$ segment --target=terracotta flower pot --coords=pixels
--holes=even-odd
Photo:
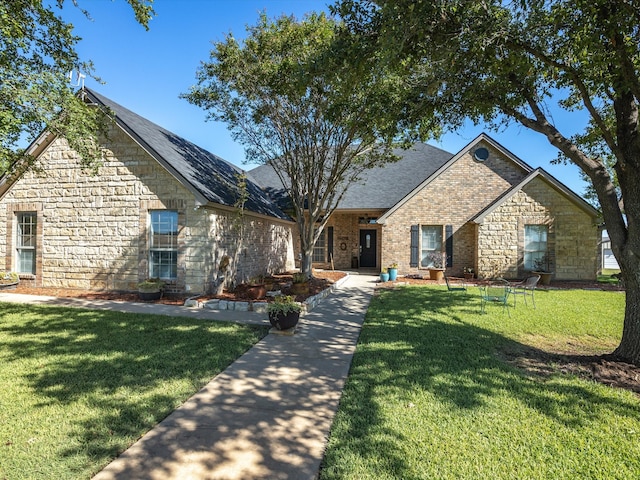
[[[430,280],[434,280],[439,281],[443,280],[444,276],[444,270],[442,269],[429,269]]]
[[[535,271],[531,273],[533,273],[540,276],[539,284],[543,285],[550,285],[553,273],[547,272],[539,272]]]
[[[305,282],[306,283],[294,283],[292,284],[290,289],[293,295],[305,295],[309,293],[309,284]]]
[[[255,300],[260,299],[266,296],[267,290],[265,284],[259,285],[251,285],[247,287],[246,292],[248,297]]]

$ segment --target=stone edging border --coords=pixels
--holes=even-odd
[[[236,301],[221,300],[215,299],[204,302],[196,300],[198,298],[193,298],[185,301],[184,307],[195,308],[203,308],[213,310],[223,310],[250,311],[258,313],[266,313],[266,302],[258,302]],[[308,297],[302,304],[303,312],[309,312],[319,304],[321,300],[325,298],[334,290],[340,287],[349,277],[349,273],[345,271],[346,275],[324,290],[313,296]]]

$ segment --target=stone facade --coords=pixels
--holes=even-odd
[[[149,276],[149,211],[157,208],[178,211],[178,277],[169,281],[169,288],[175,291],[199,293],[207,291],[219,276],[218,266],[222,257],[227,255],[232,260],[225,277],[227,283],[239,282],[255,275],[293,269],[293,240],[290,223],[271,218],[216,205],[197,207],[193,194],[119,128],[114,126],[105,145],[105,160],[96,173],[79,168],[78,157],[64,139],[55,139],[38,159],[39,170],[31,170],[20,177],[0,200],[0,255],[4,256],[6,270],[15,270],[15,225],[17,212],[37,212],[36,275],[23,275],[23,279],[37,286],[99,290],[135,290],[137,283]]]
[[[485,218],[478,228],[478,274],[483,277],[502,276],[509,278],[523,277],[528,273],[523,260],[525,225],[548,225],[547,243],[549,255],[550,267],[555,279],[592,280],[596,278],[599,229],[592,217],[588,215],[556,190],[552,188],[541,178],[536,178]]]

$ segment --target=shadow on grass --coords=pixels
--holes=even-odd
[[[337,423],[324,464],[330,471],[321,478],[339,478],[344,472],[335,475],[341,458],[349,458],[348,450],[353,457],[372,458],[373,470],[382,477],[409,478],[416,472],[408,467],[400,444],[413,443],[415,439],[405,438],[401,427],[390,426],[386,400],[399,397],[410,399],[413,392],[419,391],[435,398],[439,404],[449,405],[452,413],[479,410],[499,397],[513,399],[518,403],[543,415],[564,428],[579,429],[593,422],[604,422],[611,415],[634,419],[638,417],[638,404],[618,395],[611,395],[587,382],[558,381],[558,376],[543,377],[526,373],[503,360],[502,351],[518,352],[532,349],[491,330],[491,322],[505,322],[508,316],[499,308],[490,309],[487,315],[480,315],[480,298],[471,294],[453,294],[441,289],[413,287],[380,292],[372,302],[360,338],[341,405]]]
[[[23,372],[17,372],[37,394],[42,406],[57,404],[64,405],[87,405],[98,416],[70,417],[74,420],[72,445],[61,455],[106,459],[116,455],[131,441],[162,419],[213,376],[224,369],[267,333],[265,328],[250,328],[183,318],[127,314],[114,312],[13,304],[3,304],[0,319],[0,349],[4,362],[30,365]],[[162,390],[171,384],[179,384],[182,393]]]

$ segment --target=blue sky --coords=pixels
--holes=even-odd
[[[253,168],[243,163],[245,157],[243,146],[233,141],[225,124],[205,121],[205,112],[179,98],[195,81],[195,74],[200,62],[208,60],[212,41],[222,40],[227,33],[232,32],[237,39],[245,36],[245,26],[255,24],[261,11],[266,11],[269,18],[290,13],[301,19],[308,11],[328,10],[327,6],[330,2],[314,0],[154,0],[155,15],[147,31],[135,21],[132,10],[124,0],[80,0],[80,6],[89,10],[92,20],[88,20],[67,1],[61,15],[74,25],[74,32],[83,39],[77,47],[81,57],[94,61],[95,72],[106,84],[101,84],[90,78],[85,81],[86,85],[148,119],[245,169]],[[469,125],[462,130],[445,135],[441,140],[428,142],[454,154],[485,130],[499,143],[533,167],[541,167],[581,195],[586,187],[574,165],[551,165],[550,161],[556,157],[557,152],[544,137],[523,127],[515,126],[499,132],[488,131],[486,127]],[[555,119],[560,128],[579,129],[584,126],[584,121],[576,120],[570,113],[558,112]]]

